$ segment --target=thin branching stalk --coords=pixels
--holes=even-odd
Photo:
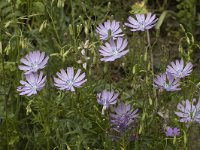
[[[112,87],[111,85],[112,83],[111,70],[111,63],[109,63],[109,70],[108,68],[109,76],[109,80],[110,92]]]
[[[146,31],[147,35],[147,40],[148,46],[147,46],[150,51],[150,57],[151,69],[152,77],[154,77],[154,61],[152,48],[150,38],[149,30]],[[158,104],[157,99],[157,95],[156,90],[153,86],[153,93],[155,100],[155,108],[157,108]]]
[[[56,27],[54,23],[54,20],[52,16],[52,12],[51,11],[51,15],[48,9],[48,7],[46,7],[47,12],[51,20],[55,34],[59,44],[59,46],[61,46],[61,42],[57,31]]]
[[[122,142],[122,150],[126,150],[126,141],[124,136],[123,135]]]
[[[71,8],[71,12],[72,22],[73,34],[73,38],[74,48],[77,49],[77,41],[75,27],[75,23],[74,18],[75,20],[74,12],[74,8],[72,0],[70,0]]]
[[[2,50],[1,58],[2,60],[2,66],[3,82],[4,91],[3,95],[4,93],[4,97],[5,107],[4,105],[5,109],[5,115],[6,131],[6,149],[9,150],[9,146],[8,142],[9,144],[8,133],[8,98],[6,94],[6,82],[5,84],[6,78],[5,69],[4,54],[5,56],[3,48]],[[0,27],[0,44],[2,44],[2,30]],[[1,22],[1,17],[0,19],[0,24]],[[2,45],[0,46],[2,47]]]

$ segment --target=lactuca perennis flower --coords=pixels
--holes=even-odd
[[[196,122],[200,123],[200,102],[199,100],[195,106],[194,104],[196,101],[196,99],[193,99],[191,103],[188,99],[184,101],[183,101],[177,105],[177,109],[180,111],[174,113],[176,114],[176,115],[181,118],[180,121],[181,122],[189,123],[190,122]]]
[[[120,103],[118,107],[116,108],[115,109],[115,114],[112,114],[110,115],[111,119],[111,124],[113,127],[113,129],[117,131],[122,133],[123,132],[130,127],[136,122],[136,118],[138,117],[137,111],[138,113],[138,109],[137,109],[133,111],[132,112],[130,103],[129,105],[123,104],[125,103]]]
[[[98,93],[97,96],[97,100],[99,104],[103,105],[102,112],[103,116],[104,115],[104,111],[109,108],[110,105],[113,105],[117,103],[117,99],[119,95],[118,93],[114,93],[114,91],[108,92],[110,91],[105,90],[104,89],[102,93]]]
[[[24,65],[19,65],[19,69],[24,71],[26,73],[24,74],[29,74],[33,72],[33,73],[39,71],[37,70],[43,69],[46,65],[48,61],[49,57],[47,57],[49,56],[45,57],[45,53],[44,52],[36,51],[32,51],[34,52],[29,52],[29,54],[28,54],[23,58],[19,61]]]
[[[182,89],[177,87],[180,85],[179,83],[179,79],[177,77],[175,80],[174,76],[169,73],[165,73],[158,75],[154,80],[154,86],[158,88],[162,91],[162,90],[171,91],[176,91]]]
[[[108,21],[104,22],[104,25],[100,24],[99,25],[96,30],[96,32],[100,35],[100,39],[102,40],[106,40],[110,38],[116,39],[117,37],[121,37],[125,34],[123,34],[121,29],[120,26],[119,22],[118,22],[114,20],[113,21],[107,20]]]
[[[78,69],[77,73],[75,75],[74,70],[74,68],[72,67],[67,67],[67,72],[63,69],[61,69],[59,73],[58,71],[57,74],[58,78],[54,78],[54,83],[55,81],[54,85],[59,88],[57,89],[71,91],[75,91],[75,87],[76,88],[82,87],[80,86],[88,80],[83,78],[85,78],[85,73],[79,74],[81,73],[81,69]]]
[[[168,127],[165,134],[166,134],[167,137],[172,137],[181,135],[180,134],[180,129],[176,127],[174,128]]]
[[[128,43],[126,38],[124,41],[122,38],[118,38],[115,42],[112,38],[109,43],[107,41],[104,46],[101,46],[101,49],[99,51],[101,56],[102,56],[104,57],[99,60],[107,62],[109,61],[113,61],[119,58],[120,58],[129,52],[128,48],[126,51],[125,49]]]
[[[180,61],[176,60],[175,62],[171,62],[171,66],[169,65],[168,64],[167,69],[166,71],[170,73],[174,76],[178,78],[184,78],[186,76],[190,75],[190,74],[192,71],[192,67],[193,67],[192,63],[189,62],[189,64],[188,62],[184,68],[184,62],[182,58]]]
[[[25,95],[30,96],[36,94],[37,94],[38,90],[39,91],[45,86],[46,76],[43,77],[43,72],[40,72],[38,76],[38,73],[31,73],[27,75],[25,75],[26,81],[21,80],[20,82],[22,86],[19,86],[17,89],[17,91],[21,92],[20,93],[20,95]]]
[[[135,19],[132,17],[130,15],[128,19],[129,23],[125,23],[125,25],[131,28],[131,31],[144,31],[150,29],[155,26],[156,23],[158,19],[157,19],[155,14],[153,15],[150,13],[148,13],[146,19],[144,14],[138,14],[134,15],[136,16],[136,19]]]

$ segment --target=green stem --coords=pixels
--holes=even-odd
[[[123,136],[122,143],[122,150],[126,150],[126,149],[125,136],[124,138]]]
[[[77,45],[77,40],[75,32],[75,27],[74,14],[74,8],[72,0],[70,0],[71,8],[71,12],[72,22],[73,36],[73,43],[76,50],[77,46],[76,43]]]
[[[167,148],[167,137],[165,140],[165,145],[164,150],[168,149]]]
[[[54,22],[52,15],[51,16],[52,12],[51,13],[51,15],[48,9],[47,7],[46,9],[48,14],[51,20],[53,27],[54,31],[56,35],[56,37],[57,39],[60,47],[61,43],[61,42],[56,28]]]
[[[111,63],[109,63],[109,70],[108,68],[109,76],[109,80],[110,90],[111,92],[111,83],[112,83],[111,79],[112,81],[111,76]]]
[[[189,128],[186,128],[184,132],[184,149],[187,150],[188,150],[187,146],[188,136],[188,132]]]
[[[4,93],[5,107],[6,114],[5,118],[6,124],[6,149],[9,150],[8,142],[9,144],[8,135],[8,112],[7,105],[8,101],[6,93],[6,85],[5,80],[6,82],[5,68],[4,55],[4,51],[2,47],[2,28],[0,28],[0,45],[1,43],[0,47],[2,48],[2,55],[1,53],[2,58],[1,56],[2,62],[2,69],[3,79],[3,83],[2,83],[4,88],[2,89],[4,89]],[[1,22],[1,17],[0,19],[0,24]],[[1,23],[0,25],[1,27]]]
[[[150,41],[150,37],[149,30],[147,30],[147,37],[148,47],[147,45],[148,49],[149,47],[150,53],[151,60],[150,60],[152,72],[152,77],[154,74],[154,70],[153,65],[154,67],[153,54],[152,49]]]
[[[151,44],[150,39],[149,29],[148,31],[147,29],[147,40],[148,46],[147,46],[150,51],[150,59],[151,69],[152,77],[154,77],[154,64],[153,53]],[[156,89],[154,87],[153,89],[153,93],[155,100],[155,108],[157,108],[158,104]]]
[[[51,150],[50,149],[49,137],[47,140],[47,150]]]

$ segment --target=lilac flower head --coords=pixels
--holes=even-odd
[[[112,39],[117,39],[115,38],[120,37],[124,35],[123,33],[122,35],[122,31],[120,27],[119,22],[118,22],[114,20],[113,21],[107,20],[105,23],[104,21],[104,25],[100,24],[99,25],[96,30],[96,32],[100,35],[100,39],[102,40],[106,40],[110,38],[108,37],[114,38]]]
[[[170,137],[179,136],[180,134],[180,129],[176,127],[174,128],[168,127],[165,134],[166,134],[166,136]]]
[[[24,74],[29,74],[33,72],[33,73],[39,71],[37,70],[43,69],[46,65],[48,61],[49,57],[47,56],[45,59],[45,53],[43,52],[38,51],[34,51],[32,52],[28,52],[30,53],[26,55],[24,59],[23,57],[20,61],[23,65],[19,65],[19,69],[24,71],[26,73]]]
[[[188,64],[184,67],[184,62],[182,58],[180,61],[176,60],[175,62],[171,62],[171,67],[169,64],[167,67],[166,71],[170,73],[174,76],[178,78],[184,78],[186,76],[190,75],[190,74],[192,71],[192,67],[193,67],[192,63],[188,62],[190,63],[186,63]]]
[[[43,76],[43,72],[40,72],[39,76],[37,73],[32,73],[25,75],[26,81],[19,80],[21,81],[19,82],[23,85],[21,87],[20,85],[17,89],[18,92],[19,90],[20,94],[21,95],[25,95],[30,96],[36,94],[37,94],[38,90],[39,91],[44,87],[46,79],[46,75],[44,78]]]
[[[78,88],[82,86],[81,85],[87,81],[88,80],[83,78],[85,78],[85,73],[84,73],[80,75],[81,71],[81,69],[78,69],[77,73],[75,75],[74,72],[74,68],[72,67],[67,67],[67,72],[63,69],[62,68],[60,72],[57,72],[57,74],[58,78],[54,78],[54,82],[56,82],[53,84],[59,88],[57,89],[71,91],[75,91],[75,88],[74,87]]]
[[[130,15],[128,19],[129,23],[125,23],[125,25],[133,29],[130,30],[133,31],[142,31],[150,29],[155,26],[156,23],[158,19],[157,20],[155,14],[153,15],[150,13],[148,13],[146,19],[144,14],[138,14],[134,15],[136,16],[136,19],[135,19],[132,17]]]
[[[106,46],[101,46],[101,50],[99,50],[100,54],[101,55],[105,57],[101,58],[101,61],[106,61],[104,62],[113,61],[117,59],[120,58],[125,55],[125,54],[129,52],[128,48],[127,50],[124,50],[126,47],[128,43],[126,38],[124,41],[122,38],[118,38],[116,41],[116,42],[112,39],[111,38],[110,43],[106,42],[105,45]]]
[[[136,119],[138,116],[137,111],[138,113],[138,109],[137,109],[134,111],[131,110],[131,108],[130,104],[128,105],[123,104],[125,103],[120,103],[118,107],[114,109],[116,114],[112,114],[110,115],[111,119],[111,123],[113,127],[113,129],[119,132],[123,132],[130,127],[130,125],[134,123],[136,120]]]
[[[180,134],[180,129],[176,127],[173,129],[174,136],[179,136]]]
[[[105,90],[104,89],[102,93],[98,93],[97,96],[97,100],[99,104],[103,105],[102,112],[103,116],[104,114],[104,110],[109,108],[109,106],[117,103],[117,99],[119,95],[118,93],[114,93],[114,91],[108,92],[110,91]]]
[[[181,118],[180,121],[181,122],[186,122],[184,123],[192,122],[196,122],[200,123],[200,101],[198,101],[195,107],[194,102],[196,102],[196,99],[193,99],[191,103],[188,99],[185,101],[183,101],[177,105],[177,109],[180,111],[174,113],[176,114],[176,115]]]
[[[176,91],[182,89],[177,87],[181,84],[179,84],[179,80],[178,78],[176,79],[169,73],[164,73],[159,75],[154,79],[154,83],[153,85],[158,88],[162,91],[162,90],[171,91]]]

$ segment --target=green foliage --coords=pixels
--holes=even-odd
[[[11,149],[16,150],[27,149],[36,150],[57,150],[108,149],[106,150],[117,149],[183,149],[189,147],[190,138],[193,134],[186,130],[185,126],[179,123],[174,113],[177,103],[184,99],[195,97],[199,98],[200,91],[199,86],[200,80],[197,69],[193,73],[182,86],[183,91],[171,93],[156,91],[152,85],[155,74],[163,72],[172,59],[182,57],[186,61],[192,61],[197,67],[199,64],[199,58],[195,56],[199,50],[198,36],[195,32],[196,27],[195,20],[197,13],[195,7],[198,3],[196,0],[186,1],[177,1],[176,9],[169,7],[175,3],[165,0],[162,6],[158,5],[160,1],[149,3],[152,1],[146,1],[92,0],[0,0],[0,150]],[[152,30],[147,35],[143,32],[134,32],[132,33],[121,24],[124,31],[129,42],[129,54],[113,63],[108,65],[100,61],[100,57],[98,52],[99,47],[102,43],[97,37],[95,31],[97,25],[108,19],[118,20],[123,23],[127,21],[127,17],[131,14],[153,12],[155,11],[159,20],[156,26],[156,30]],[[121,137],[118,132],[113,132],[109,123],[109,114],[113,111],[114,107],[107,111],[104,117],[101,113],[101,108],[96,101],[96,94],[104,89],[109,89],[111,88],[120,93],[120,102],[130,103],[132,107],[139,109],[139,116],[137,124],[131,132]],[[29,97],[25,96],[20,96],[16,90],[24,76],[18,68],[21,58],[29,52],[37,49],[46,52],[50,58],[48,64],[44,71],[47,76],[47,82],[45,88],[37,95]],[[87,83],[81,88],[74,93],[59,91],[53,86],[53,78],[58,70],[70,66],[83,69],[87,76]],[[176,126],[181,128],[181,136],[174,138],[166,138],[165,133],[166,126]],[[131,142],[128,136],[133,136],[137,139]],[[174,14],[178,8],[177,19],[174,19]],[[117,141],[113,141],[113,136],[121,138]],[[151,42],[146,40],[149,34],[151,38]],[[86,56],[82,55],[81,50],[85,50]],[[82,65],[87,62],[86,68]],[[184,25],[177,27],[181,23]]]
[[[131,9],[130,13],[135,14],[143,14],[147,13],[147,11],[146,6],[144,1],[142,1],[140,2],[134,3],[131,7]]]
[[[181,54],[182,57],[189,61],[192,59],[193,55],[195,49],[200,49],[200,47],[196,42],[195,44],[194,35],[193,37],[192,33],[188,32],[187,33],[182,25],[180,25],[185,35],[184,37],[180,39],[179,50]]]
[[[177,7],[178,11],[177,16],[178,17],[181,24],[185,24],[184,25],[188,31],[192,32],[193,33],[195,32],[195,28],[196,12],[196,7],[198,0],[189,0],[191,1],[185,0],[177,0],[178,4]]]

